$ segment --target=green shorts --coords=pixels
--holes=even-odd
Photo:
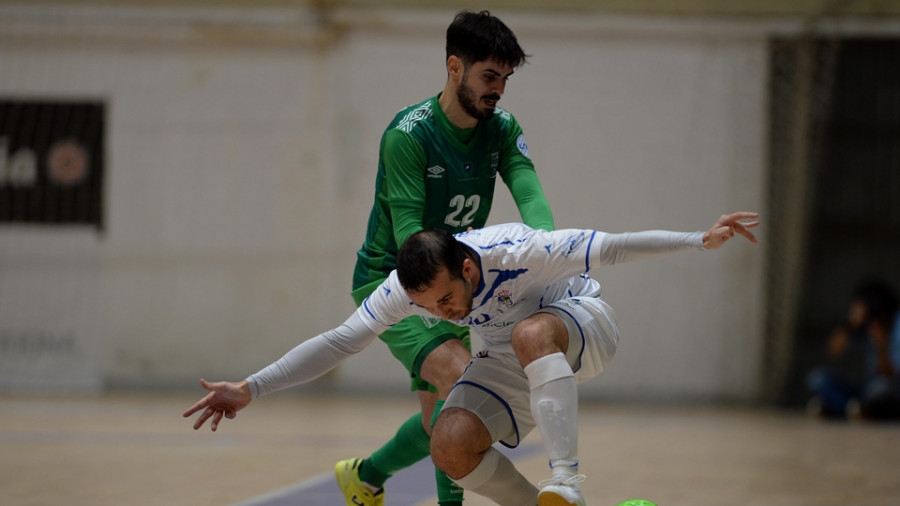
[[[378,336],[389,348],[391,352],[403,365],[410,372],[411,382],[411,390],[415,391],[420,390],[435,393],[436,389],[420,377],[422,364],[429,353],[442,344],[451,339],[460,339],[471,353],[471,346],[468,327],[461,327],[445,321],[434,324],[418,316],[414,316],[405,319]],[[381,284],[382,279],[363,286],[351,292],[357,307]]]

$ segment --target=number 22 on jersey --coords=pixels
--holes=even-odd
[[[481,200],[480,195],[476,194],[472,195],[467,198],[463,194],[458,194],[451,199],[449,203],[450,207],[450,212],[446,215],[444,220],[445,224],[453,227],[468,226],[473,222],[473,217],[477,212],[479,208]]]

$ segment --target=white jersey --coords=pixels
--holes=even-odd
[[[487,347],[508,345],[514,325],[553,302],[577,295],[599,297],[600,285],[587,274],[598,266],[657,257],[684,250],[703,249],[701,232],[688,233],[660,231],[611,234],[598,231],[574,229],[551,231],[535,230],[523,224],[504,224],[458,234],[456,238],[476,255],[481,278],[473,294],[472,312],[464,318],[452,323],[475,328]],[[311,380],[325,373],[347,357],[363,349],[381,333],[407,317],[416,315],[435,321],[439,319],[413,303],[399,282],[394,270],[343,325],[302,343],[276,362],[248,378],[253,397]]]
[[[597,231],[573,229],[551,231],[535,230],[519,223],[494,226],[458,234],[456,238],[476,255],[481,278],[473,294],[472,312],[468,315],[451,323],[476,328],[486,347],[508,343],[514,325],[553,302],[576,295],[599,297],[601,285],[587,275],[591,270],[601,265],[640,259],[686,249],[702,249],[702,233],[682,233],[655,231],[627,234],[610,234]],[[426,318],[437,318],[413,303],[400,284],[395,271],[358,309],[358,314],[369,329],[378,334],[404,318],[416,314]]]

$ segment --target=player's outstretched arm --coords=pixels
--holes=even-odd
[[[752,212],[736,212],[726,215],[722,215],[709,230],[704,233],[703,238],[703,246],[707,249],[717,249],[736,234],[740,234],[753,243],[757,243],[757,239],[750,230],[759,225],[759,220],[749,221],[741,221],[758,218],[758,213]]]
[[[211,425],[211,430],[216,431],[219,423],[223,417],[230,419],[235,418],[238,411],[246,407],[251,401],[251,393],[246,380],[237,383],[227,382],[217,382],[211,383],[201,379],[201,385],[211,392],[183,413],[183,417],[188,417],[199,411],[204,411],[197,419],[193,426],[195,430],[199,429],[208,419],[212,418]]]

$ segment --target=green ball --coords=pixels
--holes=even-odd
[[[654,503],[646,500],[638,499],[632,499],[618,504],[617,506],[658,506]]]

